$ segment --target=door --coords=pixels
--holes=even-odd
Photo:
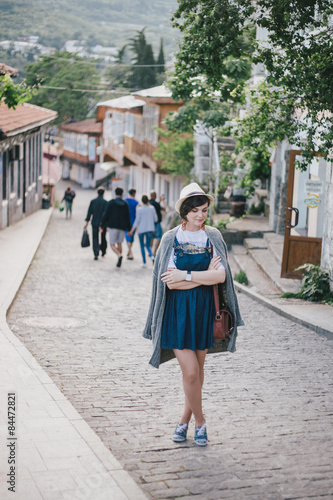
[[[301,271],[296,272],[295,269],[306,263],[310,263],[316,265],[320,265],[323,228],[325,213],[325,163],[322,158],[316,159],[310,164],[305,172],[303,172],[295,168],[295,163],[301,155],[301,151],[290,150],[286,216],[285,222],[284,245],[281,272],[281,277],[286,278],[300,279],[302,275]]]

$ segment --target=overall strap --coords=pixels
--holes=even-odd
[[[215,304],[216,317],[220,317],[220,308],[219,303],[218,288],[217,284],[215,285],[213,285],[214,305]],[[213,257],[213,246],[211,243],[211,254]]]

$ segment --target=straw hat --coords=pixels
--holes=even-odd
[[[214,201],[214,197],[210,194],[206,194],[202,189],[197,183],[191,183],[183,188],[180,194],[179,200],[176,202],[175,207],[176,211],[179,213],[182,204],[185,200],[186,199],[193,196],[201,196],[203,195],[207,197],[209,201],[209,205]]]

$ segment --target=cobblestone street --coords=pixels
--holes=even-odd
[[[161,499],[194,496],[198,499],[262,499],[333,498],[333,342],[276,314],[243,294],[239,295],[240,307],[246,326],[239,329],[236,354],[208,355],[204,391],[204,409],[207,420],[209,444],[204,450],[193,445],[194,423],[190,427],[188,440],[183,446],[171,442],[171,435],[181,414],[183,397],[180,371],[174,359],[157,370],[148,365],[152,344],[141,336],[149,303],[152,263],[143,269],[137,236],[134,245],[135,260],[127,261],[125,243],[123,265],[116,269],[116,257],[109,248],[105,257],[94,262],[92,248],[82,249],[80,243],[87,208],[95,193],[74,187],[77,193],[73,206],[73,218],[67,221],[64,214],[55,209],[43,240],[21,289],[8,315],[8,323],[15,334],[26,346],[68,399],[151,499]],[[62,197],[64,184],[58,186],[58,199]]]

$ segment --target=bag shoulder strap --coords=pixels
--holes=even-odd
[[[213,286],[214,301],[215,305],[216,315],[220,315],[219,297],[218,294],[218,284],[214,285]],[[213,255],[213,246],[211,242],[210,241],[211,253],[211,259]],[[207,245],[209,240],[210,239],[207,239]]]

